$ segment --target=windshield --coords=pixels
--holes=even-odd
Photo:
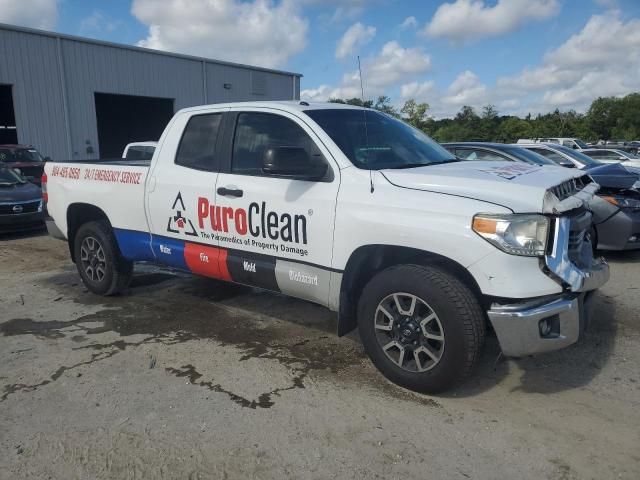
[[[20,183],[25,183],[25,181],[15,172],[11,169],[7,168],[0,168],[0,185],[14,185]]]
[[[527,163],[539,165],[548,165],[557,166],[556,163],[536,153],[531,151],[524,148],[516,147],[511,148],[505,148],[505,152],[506,152],[520,160]]]
[[[459,161],[451,153],[420,131],[399,120],[375,111],[356,109],[320,109],[318,110],[306,110],[305,113],[320,125],[352,163],[358,168],[372,170],[395,168],[407,168]]]
[[[554,145],[553,148],[557,150],[574,159],[580,163],[586,166],[596,166],[601,164],[601,163],[586,155],[580,152],[570,148],[558,145]]]
[[[4,148],[0,148],[0,161],[9,163],[20,162],[40,162],[44,161],[41,155],[35,149],[29,148],[22,148],[14,149]]]
[[[574,139],[574,142],[582,149],[586,149],[590,147],[583,141],[579,139]]]

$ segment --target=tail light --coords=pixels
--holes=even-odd
[[[41,182],[42,198],[45,205],[48,201],[47,184],[47,177],[46,173],[43,173],[41,177]]]

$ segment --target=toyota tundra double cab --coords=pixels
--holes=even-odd
[[[494,329],[504,355],[523,356],[558,349],[575,343],[585,328],[590,294],[608,280],[609,268],[602,259],[594,259],[590,240],[591,214],[585,207],[599,187],[584,172],[557,167],[494,162],[462,162],[421,132],[394,118],[373,110],[343,105],[299,102],[260,102],[204,106],[180,110],[166,127],[150,162],[47,163],[43,185],[52,235],[65,239],[84,285],[95,294],[114,295],[127,288],[136,262],[154,262],[192,273],[275,291],[323,305],[336,312],[339,336],[357,328],[371,362],[391,381],[419,392],[441,392],[467,376],[477,362],[489,324]]]

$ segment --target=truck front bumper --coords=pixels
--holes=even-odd
[[[587,327],[590,307],[593,291],[577,294],[568,294],[557,297],[551,299],[547,298],[512,304],[493,304],[487,313],[497,336],[504,355],[517,357],[545,352],[564,348],[576,342]]]
[[[560,349],[575,343],[586,329],[593,291],[606,283],[609,278],[609,267],[604,259],[592,259],[590,266],[580,268],[569,256],[569,243],[571,236],[571,222],[566,218],[560,218],[556,220],[553,250],[544,258],[545,268],[549,274],[561,284],[566,293],[556,296],[521,300],[508,303],[493,303],[487,313],[497,335],[503,353],[508,356],[522,356]],[[589,242],[588,247],[590,252],[591,246]]]

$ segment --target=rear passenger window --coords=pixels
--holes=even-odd
[[[210,114],[198,115],[191,117],[186,126],[176,156],[175,163],[182,166],[195,169],[211,171],[214,167],[214,160],[216,141],[222,115],[220,112],[215,114]]]
[[[235,133],[231,171],[236,174],[253,175],[259,176],[263,175],[262,168],[264,152],[268,148],[281,146],[298,147],[304,148],[308,154],[312,156],[315,146],[313,141],[301,127],[294,122],[282,116],[273,114],[246,112],[238,115]]]

